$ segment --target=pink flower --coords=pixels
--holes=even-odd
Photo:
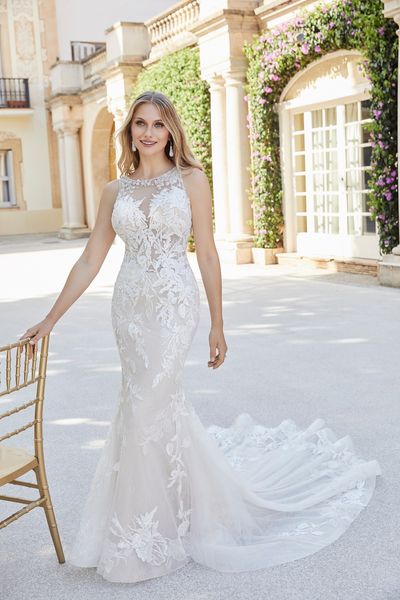
[[[305,42],[301,46],[301,52],[306,55],[309,53],[309,48],[310,48],[309,44]]]
[[[269,94],[270,93],[273,91],[271,87],[268,86],[264,88],[265,93]]]
[[[314,52],[320,53],[321,51],[321,47],[318,45],[316,45],[314,49],[316,51]]]
[[[264,98],[260,98],[259,100],[259,104],[260,104],[262,105],[266,103],[266,99]]]
[[[279,81],[280,79],[280,77],[276,74],[272,73],[270,76],[270,79],[274,81]]]

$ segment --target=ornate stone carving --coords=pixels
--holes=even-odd
[[[12,0],[11,5],[12,5],[13,15],[17,17],[21,15],[25,15],[33,18],[33,5],[32,0]]]
[[[6,131],[0,131],[0,142],[7,141],[5,140],[12,139],[18,139],[18,137],[14,132]]]

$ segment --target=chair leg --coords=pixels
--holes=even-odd
[[[50,496],[48,484],[44,466],[39,466],[34,468],[35,473],[40,493],[40,495],[45,497],[46,499],[42,506],[45,512],[46,517],[51,536],[53,541],[58,560],[60,564],[65,563],[65,559],[61,541]]]

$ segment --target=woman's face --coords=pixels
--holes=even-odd
[[[131,133],[134,144],[141,154],[148,155],[152,155],[163,152],[169,138],[169,132],[161,117],[161,115],[157,107],[151,103],[144,103],[137,108],[132,119],[131,126]]]

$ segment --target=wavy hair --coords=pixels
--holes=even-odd
[[[152,103],[158,108],[162,118],[170,134],[172,140],[173,152],[173,157],[169,157],[169,150],[171,141],[168,141],[164,150],[167,157],[170,160],[177,166],[184,170],[194,166],[204,171],[204,168],[194,155],[188,143],[184,129],[179,116],[173,104],[169,98],[160,92],[156,91],[147,91],[140,94],[133,102],[130,107],[123,123],[115,135],[120,144],[121,152],[118,164],[121,174],[126,175],[131,175],[137,168],[140,162],[139,150],[132,151],[132,141],[131,126],[132,120],[138,107],[146,103]]]

